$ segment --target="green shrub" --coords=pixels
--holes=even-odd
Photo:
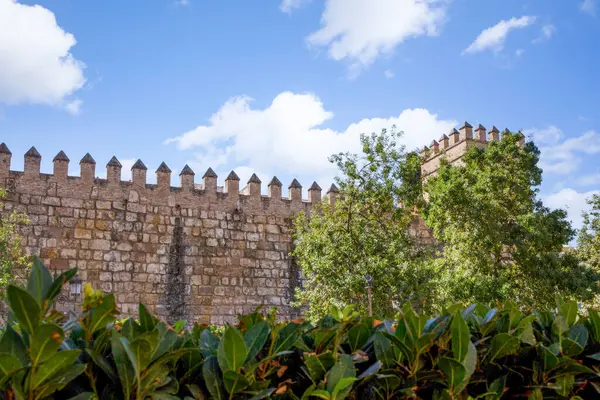
[[[138,317],[119,320],[114,297],[86,287],[81,314],[68,318],[54,310],[53,303],[63,287],[77,272],[72,269],[54,280],[42,264],[35,261],[26,289],[11,285],[6,291],[11,312],[10,321],[0,339],[0,399],[209,399],[344,399],[469,399],[546,398],[569,399],[600,398],[600,314],[593,310],[582,313],[574,302],[560,302],[555,312],[524,311],[512,304],[493,309],[479,304],[465,308],[454,306],[433,319],[416,313],[406,305],[395,322],[361,317],[351,308],[336,311],[313,325],[302,319],[286,322],[277,321],[275,311],[240,316],[238,324],[218,330],[196,325],[186,330],[181,322],[175,329],[156,319],[140,304]]]

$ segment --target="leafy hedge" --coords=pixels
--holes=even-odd
[[[600,314],[592,309],[582,315],[575,302],[561,302],[556,312],[524,312],[512,304],[490,309],[480,304],[464,308],[457,306],[434,318],[416,314],[410,306],[405,306],[396,321],[378,321],[372,318],[360,318],[351,308],[336,312],[313,325],[301,319],[288,322],[278,322],[274,311],[265,314],[258,312],[240,317],[236,326],[228,326],[216,334],[214,329],[196,325],[191,329],[173,328],[155,318],[140,304],[138,319],[118,320],[114,297],[86,287],[82,314],[68,318],[55,311],[52,306],[62,287],[76,274],[73,269],[53,280],[44,266],[35,261],[26,290],[12,285],[6,290],[12,321],[0,337],[0,397],[4,399],[93,399],[247,399],[344,399],[401,399],[600,398]]]

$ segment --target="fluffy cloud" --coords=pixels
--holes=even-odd
[[[582,227],[583,220],[581,215],[583,211],[588,209],[588,206],[585,201],[594,194],[600,193],[599,191],[579,192],[570,188],[565,188],[557,192],[544,197],[543,200],[545,205],[551,208],[562,208],[567,210],[569,219],[573,222],[573,226],[578,229]]]
[[[321,29],[307,37],[309,44],[319,47],[326,47],[331,58],[335,60],[345,60],[350,62],[351,68],[351,74],[356,74],[363,68],[372,63],[380,55],[392,52],[395,47],[407,39],[424,35],[437,35],[445,20],[445,1],[433,0],[326,0],[324,13],[321,18]]]
[[[531,16],[525,16],[518,18],[512,18],[509,20],[502,20],[497,24],[482,31],[472,44],[468,48],[463,51],[463,54],[480,52],[488,50],[496,52],[500,51],[504,48],[504,43],[509,33],[514,30],[524,28],[534,23],[536,18]]]
[[[540,167],[547,173],[562,175],[567,175],[577,170],[582,160],[582,155],[591,155],[600,153],[600,135],[594,131],[589,131],[579,136],[569,138],[562,140],[564,136],[561,130],[554,126],[549,126],[548,128],[542,129],[528,129],[523,132],[530,137],[540,146],[541,155],[540,160]]]
[[[69,112],[78,111],[81,102],[75,103],[67,98],[84,85],[83,63],[75,59],[69,51],[77,43],[73,35],[64,31],[57,23],[54,14],[49,10],[39,5],[31,6],[18,3],[13,0],[0,0],[0,103],[13,104],[30,103],[66,107]]]
[[[281,4],[280,5],[280,10],[285,13],[290,13],[295,9],[299,8],[310,1],[311,0],[282,0]]]
[[[271,104],[263,109],[252,109],[251,99],[247,97],[232,98],[210,117],[209,122],[179,136],[168,139],[166,143],[174,143],[181,150],[199,150],[194,154],[197,164],[202,164],[205,170],[209,165],[214,168],[227,165],[231,167],[250,166],[256,171],[269,174],[262,177],[278,174],[301,175],[319,179],[323,182],[329,182],[336,172],[336,168],[328,162],[328,155],[343,151],[360,152],[359,138],[361,133],[379,132],[383,128],[395,126],[406,133],[401,142],[410,150],[420,147],[456,126],[456,121],[442,120],[425,109],[409,109],[402,111],[399,115],[386,118],[370,118],[353,123],[341,131],[326,128],[322,125],[333,118],[333,113],[326,110],[319,98],[312,94],[302,94],[283,92],[274,98]]]
[[[580,10],[586,13],[591,15],[595,15],[596,9],[596,7],[595,0],[583,0],[580,5]]]

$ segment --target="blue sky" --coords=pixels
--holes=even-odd
[[[124,163],[123,179],[128,179],[127,169],[140,157],[152,171],[164,160],[171,168],[176,186],[179,172],[187,162],[196,172],[196,183],[210,166],[219,174],[219,185],[232,168],[244,179],[256,171],[265,186],[274,174],[286,185],[296,176],[306,189],[316,179],[325,190],[335,172],[325,159],[329,153],[358,150],[358,134],[396,126],[405,132],[404,142],[410,150],[429,143],[463,121],[524,131],[541,147],[544,172],[543,197],[551,207],[568,206],[571,217],[578,226],[585,198],[600,187],[600,96],[600,0],[105,0],[101,1],[51,0],[26,1],[0,0],[0,138],[13,151],[13,169],[22,170],[22,154],[33,144],[43,154],[42,171],[51,172],[53,155],[63,149],[71,159],[71,174],[78,175],[78,160],[88,151],[97,159],[99,175],[113,154]]]

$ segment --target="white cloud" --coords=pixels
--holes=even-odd
[[[547,24],[542,27],[540,31],[540,35],[535,39],[531,43],[537,44],[548,40],[553,36],[556,31],[556,29],[554,25],[551,24]]]
[[[594,173],[592,174],[588,174],[581,177],[577,180],[577,183],[582,186],[591,186],[600,185],[600,173]]]
[[[546,206],[554,209],[559,208],[566,209],[568,213],[568,218],[573,222],[573,226],[577,229],[582,228],[583,220],[581,215],[583,211],[589,209],[586,200],[594,194],[600,193],[599,191],[579,192],[570,188],[565,188],[557,192],[544,197],[543,201]]]
[[[309,44],[320,47],[326,47],[331,58],[338,61],[345,60],[349,62],[351,75],[357,74],[364,68],[372,63],[382,54],[389,54],[397,46],[408,38],[426,35],[431,36],[437,35],[446,18],[445,8],[447,1],[429,0],[326,0],[325,9],[321,18],[321,29],[311,34],[307,39]]]
[[[395,77],[395,76],[394,72],[390,70],[386,70],[385,72],[384,70],[384,75],[386,79],[391,79]]]
[[[536,144],[541,145],[553,145],[557,144],[563,135],[562,131],[558,127],[551,125],[544,129],[538,129],[534,128],[528,129],[523,132],[526,136],[530,137]]]
[[[542,129],[530,129],[523,131],[526,135],[532,137],[535,142],[540,145],[541,156],[540,159],[540,167],[547,173],[551,173],[561,175],[567,175],[577,170],[581,163],[582,159],[581,155],[591,155],[600,153],[600,135],[594,131],[589,131],[579,136],[568,138],[561,142],[564,135],[561,130],[554,126],[549,126],[548,128]]]
[[[456,121],[442,120],[436,115],[424,109],[407,109],[392,117],[363,119],[339,131],[322,127],[324,123],[333,118],[333,113],[325,109],[319,98],[314,95],[283,92],[274,98],[271,104],[263,109],[253,109],[249,97],[238,97],[230,99],[209,119],[208,124],[199,126],[179,136],[168,139],[165,143],[175,143],[180,150],[199,149],[194,155],[198,164],[215,168],[229,163],[230,167],[247,166],[266,174],[260,178],[277,174],[301,175],[320,179],[322,183],[330,181],[338,170],[326,160],[331,154],[343,151],[360,152],[359,138],[361,133],[379,132],[383,128],[390,128],[394,125],[405,132],[402,142],[409,151],[431,142],[456,125]]]
[[[595,15],[596,11],[596,7],[595,0],[583,0],[581,4],[580,5],[580,10],[584,12],[593,16]]]
[[[297,9],[301,7],[310,1],[311,0],[282,0],[280,6],[280,10],[285,13],[290,13],[295,9]]]
[[[525,52],[525,50],[523,49],[517,49],[515,52],[516,57],[521,57]]]
[[[535,23],[536,18],[531,16],[524,16],[519,18],[512,18],[509,20],[502,20],[497,24],[482,31],[472,44],[468,48],[463,51],[463,54],[480,52],[488,50],[498,52],[502,50],[504,46],[504,43],[508,35],[512,30],[524,28],[534,23]]]
[[[191,5],[191,1],[189,0],[175,0],[175,3],[173,3],[177,6],[183,6],[183,7]]]
[[[0,0],[0,103],[13,104],[43,104],[67,108],[69,112],[80,107],[81,101],[74,101],[67,98],[84,85],[85,79],[83,74],[84,64],[73,57],[69,50],[76,44],[75,37],[58,26],[54,15],[50,10],[38,5],[31,6],[18,3],[13,0]]]

